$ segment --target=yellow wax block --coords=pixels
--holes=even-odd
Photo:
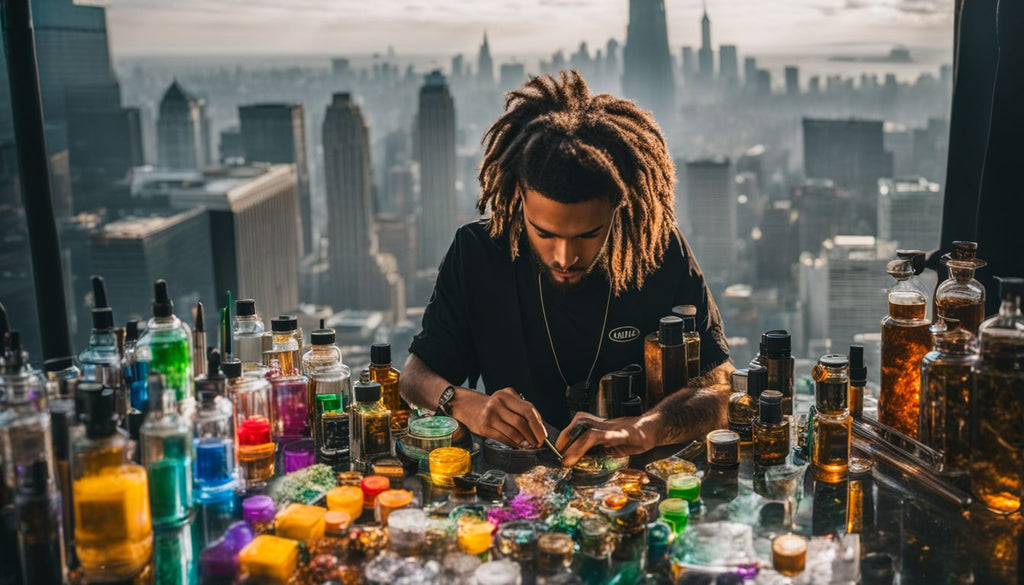
[[[326,494],[327,506],[329,510],[343,511],[349,514],[350,518],[354,521],[358,520],[363,511],[363,503],[364,497],[362,489],[358,486],[344,485],[332,489]]]
[[[327,510],[320,507],[294,503],[289,505],[286,509],[277,515],[275,523],[275,531],[278,536],[301,541],[308,541],[323,538],[325,531],[325,517]]]
[[[299,547],[297,541],[270,535],[259,535],[241,550],[239,554],[239,565],[243,574],[248,574],[249,578],[263,582],[278,583],[282,584],[286,583],[295,571],[297,567],[299,555]]]

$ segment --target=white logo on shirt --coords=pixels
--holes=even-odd
[[[640,336],[640,332],[638,328],[631,326],[622,326],[614,329],[609,332],[608,336],[611,341],[624,343],[632,341]]]

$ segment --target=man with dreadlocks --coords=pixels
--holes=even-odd
[[[436,285],[403,372],[402,396],[411,404],[450,415],[477,434],[514,446],[539,447],[547,436],[545,423],[564,430],[555,444],[560,450],[569,442],[568,430],[585,419],[591,427],[564,452],[563,465],[573,465],[590,447],[601,445],[614,455],[638,454],[659,446],[686,442],[725,425],[731,363],[718,311],[690,249],[675,225],[673,188],[675,171],[662,134],[651,116],[632,103],[606,94],[593,95],[576,71],[533,79],[506,97],[506,111],[485,133],[486,152],[479,175],[483,190],[477,208],[490,218],[461,227],[440,267]],[[595,389],[602,375],[643,360],[643,334],[656,330],[660,318],[680,304],[698,307],[702,376],[693,387],[676,389],[641,416],[605,419],[579,412],[570,425],[567,397],[570,387]],[[460,385],[473,385],[482,377],[487,394]]]

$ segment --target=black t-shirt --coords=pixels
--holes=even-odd
[[[643,336],[658,329],[659,318],[670,314],[673,306],[685,304],[697,306],[697,326],[701,339],[701,371],[707,372],[728,360],[729,352],[719,313],[697,263],[681,234],[675,231],[660,267],[645,279],[642,289],[632,289],[611,298],[605,330],[601,331],[609,289],[607,278],[598,270],[576,289],[566,291],[555,289],[545,275],[540,280],[548,322],[545,328],[538,285],[538,271],[524,233],[519,256],[513,262],[507,241],[491,239],[484,220],[461,226],[441,265],[435,288],[424,314],[421,332],[415,337],[410,348],[428,367],[453,384],[474,386],[480,378],[489,393],[511,386],[533,403],[547,423],[562,429],[569,423],[565,385],[585,381],[601,340],[600,354],[590,379],[592,388],[602,376],[630,364],[643,364]],[[565,379],[559,374],[552,351],[552,342]]]

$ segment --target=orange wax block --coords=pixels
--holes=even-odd
[[[354,520],[358,520],[363,511],[363,501],[364,497],[362,489],[356,486],[347,485],[334,488],[328,491],[326,498],[328,510],[336,511],[341,511],[345,512]]]
[[[304,541],[314,540],[323,537],[325,532],[325,517],[327,510],[321,507],[292,503],[283,511],[277,515],[275,522],[275,531],[278,536],[295,540]]]
[[[269,535],[259,535],[241,550],[239,554],[239,565],[242,573],[248,575],[250,579],[257,580],[262,583],[285,584],[296,570],[299,557],[299,545],[295,540]]]

